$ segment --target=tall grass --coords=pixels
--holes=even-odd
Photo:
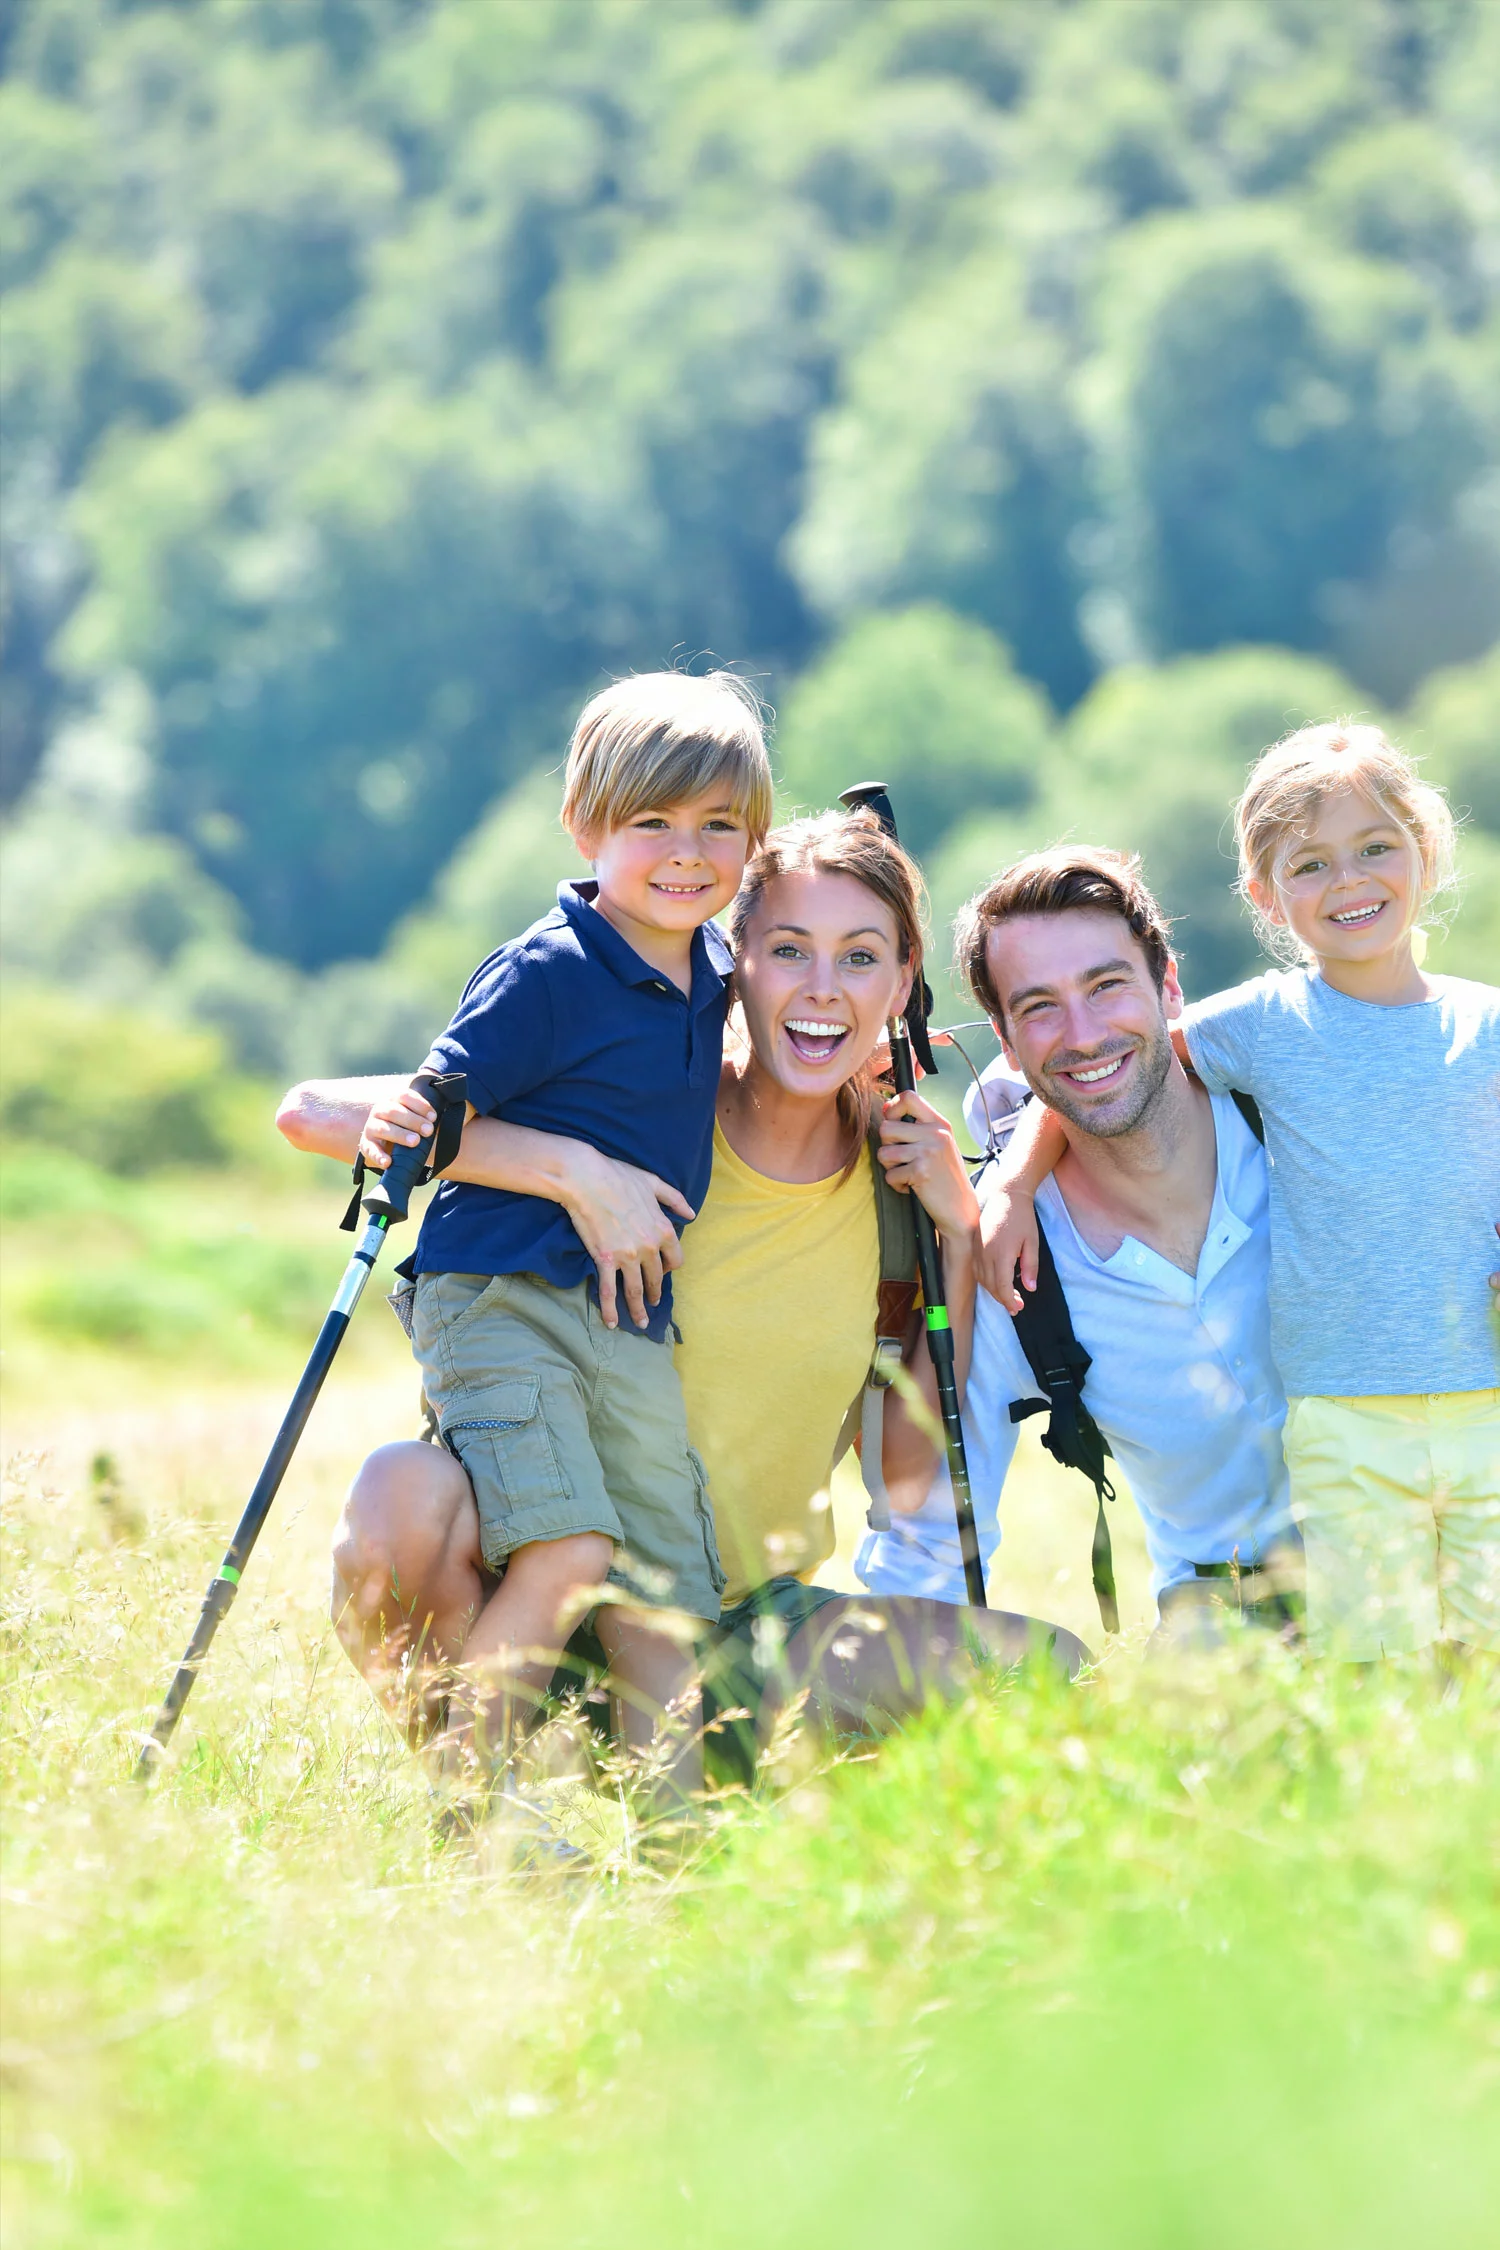
[[[135,1398],[18,1408],[5,1499],[3,1787],[7,2243],[341,2250],[376,2242],[744,2245],[982,2243],[1199,2250],[1488,2243],[1500,2203],[1500,1698],[1491,1674],[1447,1686],[1424,1664],[1342,1674],[1258,1646],[1201,1671],[1144,1663],[1137,1633],[1082,1687],[980,1677],[964,1706],[838,1757],[792,1736],[753,1795],[721,1799],[687,1868],[667,1874],[601,1820],[600,1871],[588,1881],[517,1879],[486,1851],[440,1840],[420,1776],[330,1642],[321,1559],[340,1484],[362,1449],[409,1419],[409,1377],[396,1347],[369,1343],[333,1384],[182,1730],[179,1756],[149,1791],[128,1780],[133,1754],[281,1397],[269,1375],[205,1396],[190,1370],[141,1377]],[[1011,1564],[1046,1534],[1035,1480],[1011,1495]]]

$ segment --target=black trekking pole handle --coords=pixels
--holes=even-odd
[[[431,1134],[415,1146],[397,1145],[389,1166],[359,1200],[367,1217],[294,1395],[217,1572],[206,1593],[198,1621],[134,1769],[136,1780],[149,1778],[171,1738],[218,1627],[234,1602],[242,1575],[391,1225],[406,1219],[411,1192],[421,1179],[433,1141]]]
[[[912,1200],[928,1350],[934,1370],[968,1598],[972,1607],[987,1608],[985,1580],[973,1508],[961,1414],[957,1392],[953,1337],[947,1305],[940,1244],[933,1218],[913,1191]],[[892,1018],[888,1026],[893,1080],[898,1095],[916,1092],[911,1039],[904,1019]]]

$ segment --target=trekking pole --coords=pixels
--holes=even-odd
[[[988,1607],[984,1573],[973,1508],[961,1414],[957,1393],[954,1346],[943,1275],[941,1249],[935,1223],[915,1193],[912,1200],[928,1350],[935,1376],[969,1605],[982,1609]],[[900,1095],[916,1092],[913,1048],[927,1070],[937,1071],[925,1023],[932,998],[923,980],[917,978],[903,1017],[892,1017],[888,1026],[894,1086]],[[842,792],[839,801],[851,809],[866,808],[873,811],[893,840],[900,841],[885,783],[866,783]]]
[[[411,1191],[421,1181],[437,1128],[414,1147],[394,1146],[390,1165],[356,1201],[366,1215],[354,1249],[291,1402],[217,1572],[206,1593],[198,1621],[134,1769],[137,1781],[149,1778],[171,1738],[218,1627],[234,1602],[241,1578],[390,1227],[406,1219]]]

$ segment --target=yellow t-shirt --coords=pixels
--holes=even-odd
[[[729,1607],[770,1576],[790,1573],[809,1578],[834,1550],[834,1530],[828,1490],[834,1445],[870,1362],[876,1325],[880,1260],[873,1177],[864,1152],[852,1174],[806,1184],[771,1181],[744,1164],[716,1125],[711,1183],[700,1214],[683,1237],[684,1261],[673,1282],[674,1312],[682,1340],[676,1352],[690,1438],[706,1464]]]

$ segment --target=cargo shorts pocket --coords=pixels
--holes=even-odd
[[[441,1439],[464,1467],[474,1489],[480,1521],[482,1555],[489,1568],[499,1568],[512,1550],[539,1535],[553,1535],[569,1495],[541,1403],[541,1384],[537,1377],[520,1376],[467,1389],[446,1403],[440,1422]]]
[[[706,1560],[714,1593],[722,1595],[727,1582],[718,1551],[715,1522],[706,1467],[697,1451],[689,1445],[688,1457],[692,1472],[695,1510],[703,1540]]]

